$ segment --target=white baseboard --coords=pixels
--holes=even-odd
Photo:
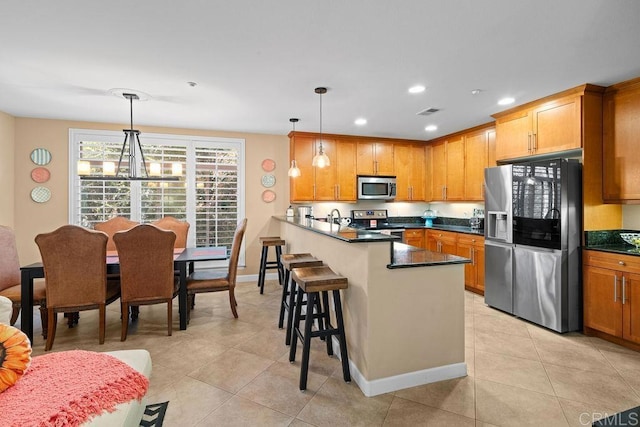
[[[466,363],[457,363],[393,376],[369,381],[365,379],[352,361],[349,361],[350,372],[353,382],[354,380],[365,396],[370,397],[399,390],[445,380],[467,376],[467,368]],[[258,280],[258,274],[237,276],[237,282],[249,282]],[[334,353],[341,361],[340,347],[337,337],[332,337]],[[269,273],[265,276],[267,280],[278,280],[278,273]]]
[[[349,361],[350,372],[353,382],[354,380],[365,396],[370,397],[403,389],[455,378],[463,377],[467,375],[467,368],[466,363],[457,363],[388,377],[369,381],[365,379],[352,361]],[[339,343],[337,337],[332,337],[334,353],[341,360]]]

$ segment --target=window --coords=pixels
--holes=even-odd
[[[70,193],[69,223],[92,228],[96,224],[117,215],[124,216],[139,222],[152,222],[164,216],[172,216],[190,223],[188,246],[227,246],[230,250],[238,219],[244,218],[244,139],[155,134],[141,134],[140,141],[146,163],[160,162],[163,175],[171,175],[172,163],[181,163],[183,171],[183,179],[179,181],[129,181],[80,179],[76,170],[78,160],[89,161],[92,175],[101,175],[104,161],[114,162],[117,166],[125,137],[122,132],[70,129]],[[119,169],[127,172],[130,167],[127,147]],[[240,265],[244,265],[244,252],[239,259]],[[144,176],[144,171],[139,171],[138,176]],[[138,152],[137,159],[143,158]]]

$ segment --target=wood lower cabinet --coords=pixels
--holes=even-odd
[[[585,250],[583,254],[583,265],[584,321],[585,333],[591,334],[595,331],[607,334],[603,338],[618,338],[636,344],[640,344],[640,257],[595,251]]]
[[[436,252],[445,253],[455,255],[457,254],[457,234],[459,233],[427,229],[425,232],[425,245],[426,249]]]
[[[471,263],[465,265],[465,288],[470,291],[484,295],[484,277],[485,273],[484,260],[484,237],[467,234],[458,233],[457,240],[457,255],[470,259]]]
[[[421,228],[422,229],[406,229],[404,233],[403,243],[420,248],[425,248],[425,230]]]
[[[604,97],[603,124],[604,128],[603,139],[603,197],[606,202],[613,202],[640,201],[640,167],[638,163],[638,137],[640,133],[640,79],[633,80],[609,87],[606,91]]]

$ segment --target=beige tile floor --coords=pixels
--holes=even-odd
[[[591,419],[640,405],[640,354],[601,340],[576,333],[560,335],[519,320],[487,307],[480,296],[465,292],[466,353],[469,376],[369,398],[365,397],[355,383],[343,383],[339,360],[328,357],[318,342],[312,350],[308,389],[304,394],[298,390],[299,363],[289,364],[283,331],[277,328],[280,291],[276,281],[269,281],[262,296],[253,282],[239,283],[237,290],[239,319],[232,318],[226,293],[198,295],[189,328],[185,331],[178,331],[177,299],[174,303],[174,334],[166,337],[166,306],[142,306],[138,323],[130,327],[127,342],[120,343],[119,305],[115,302],[107,310],[107,340],[103,346],[97,344],[97,317],[95,312],[82,312],[79,326],[70,330],[60,322],[53,351],[80,349],[103,351],[137,348],[146,348],[152,354],[153,370],[148,397],[150,402],[170,401],[164,426],[291,425],[337,426],[342,425],[524,426],[591,425]],[[38,334],[34,344],[34,355],[43,353],[44,341]]]

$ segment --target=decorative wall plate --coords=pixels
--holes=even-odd
[[[47,165],[51,160],[52,156],[49,150],[42,148],[37,148],[32,151],[30,156],[33,163],[39,165]]]
[[[266,172],[272,172],[275,168],[276,165],[274,160],[270,159],[266,158],[268,159],[264,159],[262,163],[262,169]]]
[[[261,181],[262,185],[267,188],[273,187],[275,184],[276,180],[274,175],[270,174],[266,174],[262,176]]]
[[[275,192],[274,192],[271,190],[265,190],[262,194],[262,200],[267,203],[269,203],[275,200],[276,196]]]
[[[31,197],[34,202],[41,203],[43,203],[48,202],[51,196],[51,191],[46,187],[35,187],[31,192]]]
[[[41,167],[36,167],[38,168],[34,168],[31,172],[31,177],[34,182],[39,183],[43,183],[47,182],[50,178],[50,172],[47,168]]]

